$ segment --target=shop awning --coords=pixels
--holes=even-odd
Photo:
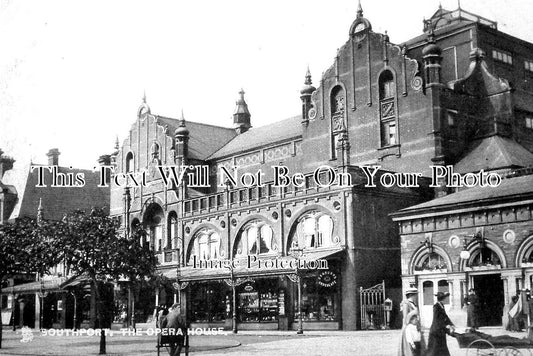
[[[42,281],[38,281],[26,283],[5,288],[2,289],[2,294],[17,294],[34,293],[42,291],[60,291],[63,283],[65,282],[66,278],[62,277],[53,277],[55,278],[43,279]]]
[[[246,258],[240,259],[234,270],[234,277],[247,277],[276,276],[288,274],[292,274],[296,271],[293,267],[295,260],[292,256],[276,257],[265,258],[261,257],[256,260]],[[219,265],[213,268],[201,268],[203,267],[194,268],[190,266],[179,268],[179,282],[194,281],[204,281],[231,278],[230,268]],[[320,261],[326,260],[340,254],[344,249],[336,249],[334,250],[327,250],[306,252],[300,259],[301,270],[306,270],[306,267],[316,268],[320,266],[323,270],[326,265],[320,265]],[[177,269],[162,272],[166,277],[172,279],[177,279]]]

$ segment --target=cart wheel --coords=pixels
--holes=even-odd
[[[510,346],[507,346],[500,351],[499,356],[522,356],[522,352],[520,350]]]
[[[467,350],[466,355],[469,356],[497,356],[496,351],[492,343],[484,339],[478,339],[469,344]]]

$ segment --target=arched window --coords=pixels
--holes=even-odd
[[[222,257],[220,252],[221,244],[221,240],[220,235],[216,232],[212,230],[208,229],[203,229],[198,232],[193,240],[189,258],[189,262],[195,256],[201,260],[213,260]]]
[[[388,146],[397,144],[397,128],[395,104],[396,88],[394,78],[391,71],[385,70],[387,71],[382,72],[379,78],[380,113],[381,146]]]
[[[134,159],[133,154],[132,152],[128,152],[128,153],[126,156],[126,172],[133,172],[134,170]]]
[[[248,255],[253,255],[266,254],[275,252],[275,247],[272,228],[267,224],[265,222],[256,220],[251,222],[244,227],[235,246],[234,253],[234,257],[242,257]]]
[[[297,242],[299,247],[308,248],[328,247],[334,245],[333,236],[333,227],[334,229],[333,221],[330,216],[320,212],[311,212],[301,217],[291,240],[290,248],[292,247],[292,243]]]
[[[163,246],[162,247],[163,239],[163,234],[164,216],[162,208],[156,203],[151,203],[146,209],[143,220],[146,229],[148,233],[147,239],[150,247],[155,251],[161,251]]]
[[[426,253],[419,261],[415,267],[415,271],[447,270],[448,266],[444,258],[438,253],[433,252],[431,253]]]
[[[494,266],[501,265],[501,261],[497,253],[490,248],[486,246],[477,249],[472,253],[470,258],[468,262],[468,267],[485,266]]]
[[[331,92],[330,104],[331,112],[331,126],[332,130],[331,135],[331,146],[332,158],[335,159],[337,155],[336,151],[337,147],[337,142],[340,134],[346,132],[345,115],[346,100],[346,96],[344,90],[341,86],[335,86]]]
[[[171,212],[168,217],[167,224],[168,222],[167,229],[167,234],[166,249],[170,249],[174,248],[175,242],[175,240],[177,236],[176,232],[177,216],[175,212]]]
[[[160,156],[160,147],[158,143],[156,142],[154,142],[151,147],[151,157],[152,161],[157,160],[159,160]]]

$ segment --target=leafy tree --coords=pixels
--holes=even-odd
[[[122,276],[134,280],[139,280],[150,276],[154,273],[157,261],[152,251],[147,247],[140,244],[140,234],[145,233],[138,230],[128,237],[118,236],[119,223],[117,219],[110,218],[103,209],[94,209],[88,214],[77,211],[65,217],[60,231],[55,235],[60,237],[60,244],[64,252],[65,262],[73,276],[85,276],[89,278],[96,297],[96,313],[99,327],[103,325],[104,317],[101,305],[102,301],[101,297],[100,282],[110,279],[119,280]],[[105,333],[102,331],[100,341],[100,354],[105,354]]]
[[[62,258],[61,252],[50,253],[57,250],[56,245],[56,241],[50,238],[52,232],[57,229],[58,223],[50,221],[38,221],[28,218],[21,218],[12,223],[0,225],[0,295],[3,282],[11,277],[25,273],[40,273],[41,276],[46,273],[49,269],[60,262]],[[2,344],[2,329],[0,326],[0,349]]]

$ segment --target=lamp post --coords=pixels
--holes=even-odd
[[[292,246],[291,250],[291,254],[296,260],[296,278],[298,294],[298,325],[297,334],[303,334],[303,325],[301,305],[302,304],[301,285],[301,277],[299,273],[299,262],[303,254],[303,248],[299,248],[297,241],[295,241]]]

